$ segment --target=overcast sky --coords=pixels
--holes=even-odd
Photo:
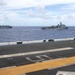
[[[6,24],[14,26],[46,26],[53,25],[57,25],[60,21],[68,26],[75,26],[75,0],[0,0],[0,24]]]

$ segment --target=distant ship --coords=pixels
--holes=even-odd
[[[0,25],[0,29],[12,28],[12,26],[8,25]]]
[[[62,22],[59,22],[61,23],[55,26],[44,27],[40,28],[43,30],[48,29],[57,29],[62,30],[67,29],[69,28],[65,26],[67,25],[62,24]]]

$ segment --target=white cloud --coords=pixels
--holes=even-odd
[[[75,3],[71,3],[67,5],[62,7],[61,9],[64,11],[70,11],[75,10]]]
[[[3,16],[4,15],[0,14],[0,23],[2,24],[4,20]]]
[[[9,22],[12,21],[14,22],[12,23],[21,23],[19,22],[23,23],[21,22],[25,23],[29,22],[32,23],[30,22],[34,23],[32,22],[38,22],[39,20],[39,23],[44,20],[44,21],[47,20],[48,20],[48,23],[50,19],[50,23],[52,21],[61,21],[66,22],[64,21],[68,22],[69,21],[67,20],[72,21],[75,19],[75,15],[73,10],[75,10],[75,0],[0,0],[0,12],[2,16],[0,18],[0,23],[3,23],[5,20]],[[56,4],[66,4],[68,5],[64,6],[60,9],[58,10],[62,10],[62,14],[61,15],[59,11],[59,14],[55,14],[58,12],[49,11],[44,8],[48,5],[55,5]],[[15,9],[27,8],[28,7],[35,7],[35,10],[31,8],[31,9],[24,11],[26,10],[23,11],[24,10],[18,11],[20,10],[16,11],[13,11],[12,9],[13,9],[17,10]],[[20,14],[18,13],[22,11],[23,13],[26,13],[24,14]],[[11,9],[11,11],[9,11],[10,9]]]
[[[28,15],[33,17],[34,15],[34,13],[32,9],[29,9],[27,12]]]
[[[45,14],[46,13],[45,6],[41,4],[39,4],[36,8],[40,13]]]
[[[5,6],[6,4],[7,3],[2,0],[0,0],[0,6]]]
[[[37,3],[33,0],[5,0],[7,4],[7,7],[10,8],[14,8],[14,9],[18,8],[31,7],[36,6]]]
[[[43,5],[45,5],[43,6],[48,5],[61,4],[65,4],[74,3],[75,1],[75,0],[38,0],[40,1],[36,0],[4,0],[4,3],[6,3],[8,8],[19,8],[30,7],[34,7],[40,5],[38,4]],[[0,2],[1,2],[1,1],[0,0]]]

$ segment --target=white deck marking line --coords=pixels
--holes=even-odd
[[[5,55],[0,55],[0,58],[4,58],[13,57],[21,56],[28,55],[39,54],[43,53],[50,52],[63,51],[73,49],[75,48],[70,47],[66,47],[64,48],[60,48],[56,49],[46,50],[38,51],[30,52],[18,53]]]
[[[39,55],[35,57],[43,59],[41,58],[44,57],[50,59],[52,58],[47,55]]]
[[[36,62],[43,61],[46,59],[34,59],[36,60],[29,58],[31,57],[26,57],[26,59],[32,62]]]

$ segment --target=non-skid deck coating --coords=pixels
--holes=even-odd
[[[33,72],[45,69],[50,68],[48,69],[52,69],[64,66],[69,65],[75,64],[75,59],[74,61],[75,57],[74,55],[74,57],[64,58],[50,61],[46,61],[39,63],[38,63],[27,65],[16,67],[14,67],[6,69],[1,69],[0,71],[0,75],[20,75],[21,74]],[[33,68],[33,69],[32,70],[32,68]]]
[[[72,41],[60,41],[60,42],[44,42],[44,43],[35,43],[35,44],[18,44],[18,45],[11,45],[11,46],[2,46],[0,47],[0,56],[1,58],[0,58],[0,67],[1,69],[6,67],[10,67],[10,66],[21,66],[21,65],[30,65],[30,64],[34,64],[38,62],[42,62],[43,61],[44,62],[44,61],[48,61],[49,60],[50,61],[50,60],[60,59],[60,58],[72,57],[72,56],[75,56],[75,41],[73,40]],[[27,73],[27,75],[38,75],[39,72],[39,75],[43,74],[42,75],[55,75],[55,74],[53,74],[53,73],[56,73],[58,70],[56,69],[56,70],[49,70],[50,69],[44,68],[46,70],[38,71],[38,72]],[[12,55],[11,57],[6,57],[9,56],[13,54],[15,55],[15,54],[19,54],[16,56],[13,57]],[[32,54],[25,55],[26,53],[32,53]],[[69,67],[67,70],[70,69],[71,66],[66,66]],[[75,69],[75,67],[73,67],[72,69]],[[52,50],[56,50],[56,51],[52,51]],[[56,71],[52,73],[52,71]],[[46,74],[47,71],[49,72]],[[35,53],[35,52],[38,52],[38,53]],[[2,56],[4,56],[3,59]],[[40,51],[42,51],[42,53]],[[51,72],[52,74],[50,74]],[[7,56],[4,55],[7,55]],[[62,50],[61,50],[62,49]],[[51,51],[50,50],[51,50]],[[51,51],[52,51],[52,52]],[[63,69],[64,70],[64,69]],[[48,74],[49,73],[49,74]]]

